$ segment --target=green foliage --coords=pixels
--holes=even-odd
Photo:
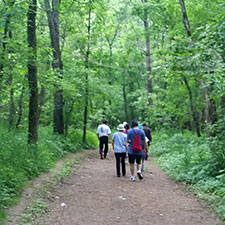
[[[1,148],[0,155],[0,218],[4,216],[4,209],[15,203],[25,187],[27,181],[40,175],[41,173],[49,171],[50,168],[54,167],[56,161],[65,156],[69,152],[81,151],[84,147],[93,148],[97,147],[97,137],[93,132],[89,131],[87,133],[87,145],[83,146],[81,143],[82,137],[82,131],[76,130],[72,135],[73,139],[65,139],[62,137],[53,134],[51,127],[40,127],[39,132],[39,140],[38,147],[27,145],[27,141],[26,132],[20,129],[20,132],[16,131],[8,131],[5,127],[1,126],[0,129],[1,136],[0,137]]]
[[[225,115],[223,114],[222,114],[216,123],[213,124],[210,128],[211,133],[213,134],[209,139],[209,143],[210,149],[212,153],[212,174],[217,175],[223,173],[225,173],[225,125],[224,127],[225,121]]]
[[[86,139],[86,143],[82,143],[82,130],[70,128],[67,137],[68,141],[70,144],[70,151],[73,152],[84,148],[87,149],[95,149],[97,147],[98,143],[97,135],[96,135],[94,131],[87,131]]]
[[[35,200],[34,200],[31,206],[27,207],[25,213],[22,214],[21,225],[25,225],[32,224],[32,221],[39,216],[40,216],[44,215],[47,211],[48,210],[48,206],[44,201],[44,200],[39,198]]]
[[[150,149],[152,154],[157,157],[156,159],[159,164],[166,172],[170,176],[175,180],[180,182],[184,182],[191,185],[197,192],[199,196],[204,198],[212,203],[215,208],[219,213],[224,220],[225,218],[225,212],[224,210],[225,206],[224,202],[225,196],[225,167],[222,169],[216,165],[212,163],[215,157],[214,153],[210,150],[209,143],[206,137],[199,138],[194,135],[190,132],[186,132],[182,133],[172,130],[162,131],[154,133],[154,141],[152,144]]]

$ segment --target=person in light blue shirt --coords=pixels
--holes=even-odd
[[[120,169],[120,165],[121,163],[122,171],[122,176],[125,176],[126,174],[126,170],[125,161],[127,149],[127,135],[123,133],[124,128],[123,124],[120,124],[117,129],[119,131],[115,133],[114,134],[112,138],[112,148],[114,152],[116,160],[116,169],[117,177],[120,177],[121,175]]]

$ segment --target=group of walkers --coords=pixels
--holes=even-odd
[[[135,177],[134,173],[135,169],[135,161],[137,165],[137,175],[140,180],[144,179],[143,178],[144,166],[144,160],[148,158],[149,155],[148,148],[152,139],[151,131],[144,122],[141,126],[135,119],[131,123],[131,130],[129,124],[125,122],[117,127],[118,132],[114,133],[112,137],[112,149],[113,149],[116,161],[116,169],[117,177],[120,177],[122,171],[122,176],[126,176],[126,164],[125,162],[127,157],[130,167],[130,171],[131,175],[130,180],[135,182]],[[109,137],[111,133],[111,131],[105,119],[102,124],[98,126],[97,133],[99,140],[99,148],[100,158],[103,159],[107,158]]]

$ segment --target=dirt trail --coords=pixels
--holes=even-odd
[[[144,180],[140,181],[136,178],[136,182],[129,181],[129,167],[127,166],[127,177],[116,177],[115,168],[115,161],[111,151],[108,159],[104,160],[100,160],[97,151],[94,157],[90,156],[84,159],[80,167],[73,171],[71,178],[57,188],[48,201],[50,207],[50,211],[44,218],[40,218],[32,224],[47,225],[118,225],[124,225],[128,224],[141,225],[221,225],[223,224],[216,215],[212,212],[199,200],[192,194],[182,190],[181,186],[173,182],[159,169],[149,161],[145,162],[146,171],[144,175]]]

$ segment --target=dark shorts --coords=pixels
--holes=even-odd
[[[136,163],[135,162],[135,160],[137,164],[141,164],[142,156],[143,155],[133,154],[128,154],[129,163],[132,164]]]

